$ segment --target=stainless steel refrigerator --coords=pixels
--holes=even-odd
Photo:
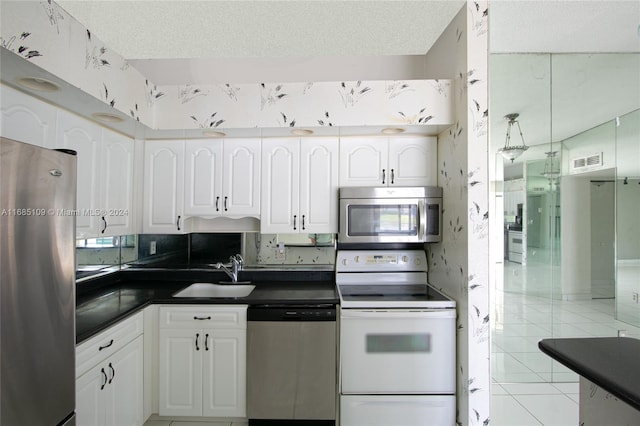
[[[61,152],[0,138],[0,365],[0,425],[6,426],[42,425],[75,425],[75,246],[76,158],[72,153]]]

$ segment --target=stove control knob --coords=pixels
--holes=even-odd
[[[355,262],[358,263],[359,263],[360,259],[360,256],[355,256],[354,259]]]
[[[421,264],[421,260],[420,258],[416,258],[414,261],[415,265],[420,266]]]
[[[345,266],[347,266],[348,262],[349,261],[345,258],[346,259],[342,259],[342,264]]]
[[[402,256],[402,262],[407,263],[409,262],[409,257],[405,255],[406,256]]]

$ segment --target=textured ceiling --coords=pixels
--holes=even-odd
[[[271,58],[294,57],[406,55],[425,54],[465,2],[460,0],[430,1],[186,1],[62,1],[57,2],[109,46],[127,59],[172,58]]]
[[[259,1],[175,0],[169,1],[59,0],[58,3],[109,46],[127,59],[261,58],[412,55],[425,54],[466,1],[462,0],[380,1]],[[489,0],[490,52],[640,52],[640,0],[539,0],[533,1]]]

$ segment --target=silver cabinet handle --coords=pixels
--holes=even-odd
[[[297,215],[294,215],[293,218],[293,229],[296,230],[297,228]]]
[[[302,215],[302,230],[303,230],[307,229],[305,227],[305,215]]]
[[[382,184],[385,184],[386,176],[386,169],[382,169]]]
[[[177,225],[177,229],[179,232],[180,228],[180,221],[181,217],[180,214],[177,218],[176,227]]]
[[[225,196],[224,199],[224,211],[228,211],[227,205],[228,197],[229,196]]]
[[[391,169],[391,182],[389,183],[394,184],[395,177],[394,170],[395,169]]]
[[[104,234],[106,230],[108,225],[107,226],[107,222],[104,216],[102,216],[102,219],[104,226],[101,232],[102,233]]]
[[[215,207],[216,211],[219,211],[219,201],[220,197],[218,196],[217,195],[215,203]]]

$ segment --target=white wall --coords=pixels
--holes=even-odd
[[[606,181],[591,182],[590,190],[591,208],[591,281],[592,297],[597,298],[614,298],[615,292],[615,181]]]
[[[616,224],[617,230],[617,256],[618,260],[640,260],[640,179],[627,179],[627,185],[624,184],[624,178],[617,180],[616,186],[617,190]]]
[[[582,176],[563,176],[560,189],[561,195],[561,258],[560,262],[561,268],[561,296],[563,300],[572,300],[587,299],[591,297],[591,222],[590,179]]]

